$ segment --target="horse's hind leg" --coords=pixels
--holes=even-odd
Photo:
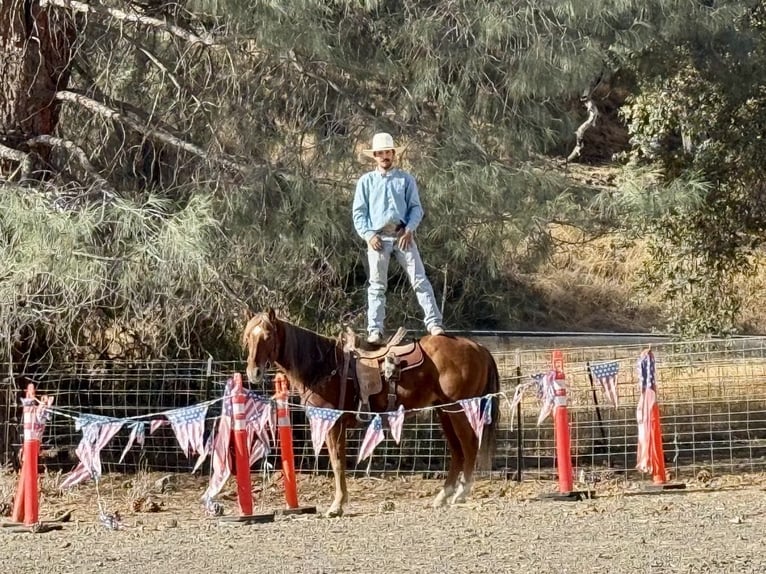
[[[464,466],[462,446],[453,426],[453,419],[451,415],[439,409],[439,417],[450,451],[450,462],[447,477],[444,485],[433,501],[433,506],[436,507],[442,506],[455,491],[456,486],[458,483],[459,475]]]
[[[452,420],[454,431],[461,445],[463,456],[462,461],[463,481],[457,484],[451,503],[457,503],[464,502],[469,495],[473,485],[473,476],[479,448],[479,443],[473,429],[464,413],[458,413]]]
[[[329,431],[327,435],[327,444],[335,482],[335,492],[334,499],[329,509],[326,514],[329,517],[335,517],[342,516],[343,512],[343,506],[348,500],[348,496],[345,473],[346,455],[345,448],[346,444],[345,424],[341,417]]]

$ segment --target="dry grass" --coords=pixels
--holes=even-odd
[[[556,226],[551,229],[557,248],[550,262],[528,278],[536,290],[558,317],[554,316],[551,325],[564,329],[585,331],[598,329],[637,331],[663,330],[666,323],[658,294],[643,295],[639,293],[639,286],[647,256],[645,239],[631,241],[616,233],[595,238],[586,235],[582,230],[564,226]],[[751,259],[757,270],[752,277],[738,279],[742,303],[738,326],[740,333],[749,334],[766,333],[766,252],[762,252]]]
[[[549,308],[557,310],[560,317],[554,317],[554,323],[569,330],[605,330],[648,331],[661,326],[663,322],[658,298],[643,299],[639,296],[638,287],[646,251],[644,241],[628,242],[616,234],[595,238],[588,237],[580,229],[558,226],[551,230],[558,246],[550,262],[530,277],[532,283]]]

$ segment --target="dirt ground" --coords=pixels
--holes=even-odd
[[[57,494],[58,475],[41,478],[41,518],[50,519],[69,509],[73,516],[61,531],[34,534],[12,533],[0,528],[0,572],[73,573],[99,572],[175,574],[205,572],[464,572],[651,573],[766,572],[766,554],[762,543],[766,525],[766,475],[742,475],[688,480],[687,491],[638,496],[636,483],[597,483],[596,499],[577,502],[539,500],[537,494],[556,491],[555,482],[528,480],[520,484],[499,479],[478,481],[470,503],[433,510],[429,505],[441,482],[418,477],[350,479],[351,500],[344,518],[328,519],[320,515],[281,517],[271,524],[227,525],[206,514],[199,502],[206,480],[197,477],[141,473],[134,476],[104,476],[97,493],[92,482],[64,495]],[[331,499],[331,481],[325,476],[301,476],[299,486],[300,502],[325,511]],[[253,478],[258,513],[284,507],[279,473],[264,481]],[[112,531],[99,523],[99,502],[108,515],[118,511],[124,528]],[[238,514],[232,478],[220,498],[226,515]],[[15,476],[0,476],[0,504],[13,494]]]

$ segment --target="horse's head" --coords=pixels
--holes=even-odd
[[[256,315],[247,322],[243,335],[243,344],[247,350],[247,373],[248,379],[251,383],[261,378],[267,367],[276,362],[280,346],[280,336],[279,321],[272,308],[267,311]]]

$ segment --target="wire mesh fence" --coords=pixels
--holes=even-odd
[[[681,472],[706,467],[711,473],[764,470],[766,466],[766,337],[653,344],[657,367],[658,392],[667,465]],[[27,382],[34,382],[40,394],[54,395],[57,412],[47,426],[42,447],[42,464],[50,470],[70,471],[77,463],[75,449],[82,435],[75,427],[75,415],[86,413],[122,418],[154,414],[220,397],[231,373],[244,371],[242,362],[196,361],[125,363],[116,362],[74,363],[52,367],[0,365],[8,376],[0,381],[0,461],[14,462],[18,453],[21,411],[18,403]],[[643,345],[629,344],[614,346],[582,346],[563,349],[567,377],[574,471],[597,475],[632,475],[636,462],[637,439],[636,406],[640,394],[635,366]],[[512,349],[496,345],[493,352],[501,374],[501,416],[492,471],[511,477],[518,469],[540,476],[555,475],[555,448],[552,418],[537,424],[540,401],[532,394],[526,394],[511,427],[510,399],[517,385],[550,368],[551,349]],[[365,431],[364,424],[348,433],[350,472],[363,472],[438,475],[446,471],[448,450],[433,409],[407,419],[399,446],[389,439],[378,446],[371,461],[355,466],[356,454]],[[196,462],[182,454],[171,428],[166,425],[147,437],[143,448],[131,448],[122,463],[118,463],[129,433],[122,430],[101,453],[105,471],[131,473],[140,468],[188,473]],[[308,424],[296,398],[292,397],[296,465],[302,472],[329,472],[326,448],[317,458],[312,449]],[[604,361],[618,361],[618,407],[607,402],[599,384],[588,377],[588,366]],[[206,427],[210,431],[221,408],[217,402],[208,409]],[[254,392],[271,395],[268,377]],[[272,453],[267,461],[275,465],[278,451]]]

